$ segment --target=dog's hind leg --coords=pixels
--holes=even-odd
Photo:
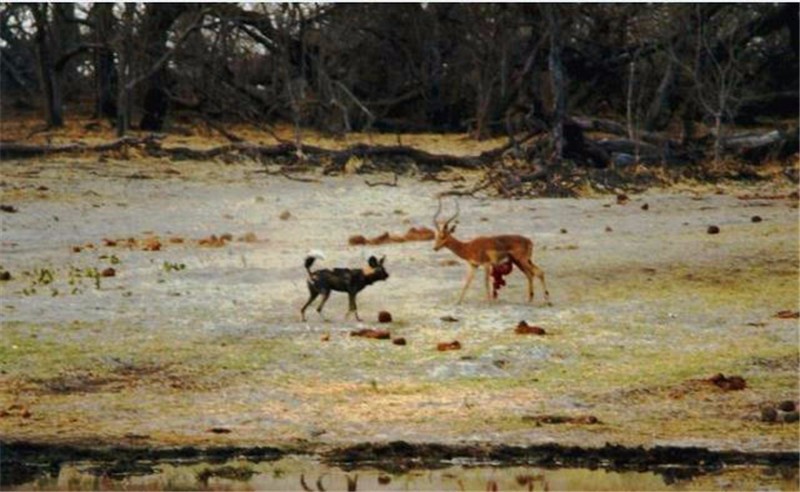
[[[310,284],[309,286],[310,296],[308,300],[305,304],[301,309],[301,317],[302,321],[306,321],[305,315],[305,311],[310,304],[318,297],[319,293],[315,288],[314,290]]]
[[[322,310],[329,297],[331,292],[330,290],[326,290],[321,293],[322,295],[322,299],[320,302],[319,306],[317,307],[317,311],[322,318],[325,319],[323,315],[322,314]]]

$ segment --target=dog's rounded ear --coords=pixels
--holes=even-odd
[[[378,262],[380,266],[383,266],[384,262],[386,258],[385,254],[379,261],[380,262]]]
[[[378,262],[375,256],[370,256],[368,260],[368,265],[373,268],[375,268],[378,266]]]

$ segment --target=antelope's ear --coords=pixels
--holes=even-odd
[[[384,262],[386,258],[385,256],[381,256],[383,257],[378,261],[380,262],[378,262],[380,266],[383,266]]]
[[[370,267],[375,268],[378,266],[378,262],[375,256],[370,256],[370,258],[368,260],[368,264]]]
[[[451,226],[449,226],[448,231],[449,233],[453,233],[456,229],[457,223],[456,223]]]

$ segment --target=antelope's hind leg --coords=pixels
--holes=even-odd
[[[534,288],[533,284],[534,272],[535,266],[530,259],[520,261],[512,257],[511,260],[514,265],[518,267],[521,272],[525,275],[527,281],[528,293],[528,303],[532,302],[534,297]]]
[[[533,302],[534,296],[534,281],[533,283],[534,274],[528,270],[522,269],[522,271],[526,276],[528,291],[528,301],[529,303]]]
[[[491,290],[491,273],[492,265],[488,264],[484,266],[485,274],[485,285],[487,300],[490,302],[494,300],[494,297]]]
[[[545,272],[539,267],[532,262],[531,263],[533,270],[533,275],[541,282],[544,293],[545,302],[548,306],[552,305],[549,296],[549,292],[546,285],[545,278]]]

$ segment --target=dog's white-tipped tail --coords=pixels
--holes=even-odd
[[[306,256],[324,260],[325,256],[323,252],[319,250],[313,249],[308,251]]]
[[[311,278],[311,267],[317,258],[324,259],[324,254],[320,251],[316,250],[312,250],[307,253],[304,264],[305,268],[309,274],[309,278]]]

